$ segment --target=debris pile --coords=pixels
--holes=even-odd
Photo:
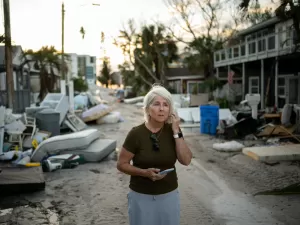
[[[70,106],[70,99],[63,94],[57,93],[49,93],[41,103],[39,107],[35,106],[26,108],[25,112],[19,115],[13,114],[11,109],[0,106],[0,190],[8,190],[7,185],[17,185],[38,182],[38,184],[46,182],[42,179],[36,179],[36,174],[28,169],[33,170],[37,173],[51,172],[61,169],[70,169],[86,162],[98,162],[102,160],[116,149],[116,140],[100,138],[101,134],[99,130],[89,128],[86,122],[94,121],[98,124],[109,123],[115,123],[123,121],[119,112],[114,112],[114,107],[109,105],[96,96],[82,94],[75,96],[74,110]],[[30,172],[27,176],[21,174],[27,174]]]

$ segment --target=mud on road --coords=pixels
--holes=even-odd
[[[77,225],[111,225],[128,224],[127,211],[127,197],[129,177],[116,170],[116,152],[103,162],[85,164],[73,169],[63,170],[45,174],[46,180],[46,188],[44,192],[4,198],[0,200],[0,208],[13,208],[5,215],[0,215],[0,225],[5,224],[25,225],[30,224]],[[228,167],[226,162],[222,163],[220,157],[209,153],[199,145],[200,135],[189,133],[185,137],[191,147],[195,157],[191,165],[187,167],[177,165],[180,189],[181,203],[181,224],[188,225],[210,224],[243,225],[261,224],[265,225],[284,224],[299,224],[299,216],[296,212],[299,207],[299,198],[295,196],[288,197],[284,196],[252,196],[253,187],[247,188],[248,177],[242,175],[245,169],[237,168],[232,165]],[[127,133],[132,127],[141,123],[143,115],[141,109],[130,105],[118,104],[117,109],[126,120],[122,123],[107,125],[89,125],[100,129],[102,137],[116,139],[118,148],[121,147]],[[240,174],[234,176],[239,170]]]

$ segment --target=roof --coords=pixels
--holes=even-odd
[[[257,24],[246,29],[239,32],[238,31],[238,36],[245,35],[255,32],[262,29],[276,24],[280,22],[281,21],[278,17],[274,17],[270,19],[263,22]]]
[[[168,68],[165,75],[167,76],[165,77],[176,77],[193,76],[198,76],[203,74],[201,73],[195,73],[191,71],[187,68],[185,67],[181,67],[183,68],[177,67],[179,68]]]

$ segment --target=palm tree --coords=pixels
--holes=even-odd
[[[86,34],[85,30],[83,26],[81,26],[80,31],[79,31],[82,37],[83,40],[85,38],[85,34]]]
[[[101,76],[98,77],[98,81],[102,84],[106,86],[106,88],[108,87],[110,79],[110,75],[111,71],[109,64],[109,60],[106,56],[103,60],[103,66],[101,72]]]
[[[146,75],[147,80],[154,82],[159,82],[165,85],[165,72],[167,68],[169,62],[171,62],[177,58],[177,47],[175,42],[167,35],[165,27],[162,24],[152,25],[142,27],[142,32],[138,35],[135,52],[136,67],[141,73]]]
[[[57,51],[54,46],[43,46],[40,50],[36,51],[30,50],[25,51],[23,57],[24,57],[24,61],[22,65],[29,63],[33,64],[34,68],[35,69],[39,71],[40,83],[40,89],[39,98],[42,102],[42,100],[48,92],[52,92],[54,89],[55,83],[57,82],[61,69],[61,60],[59,55]],[[65,64],[63,70],[64,68],[65,72],[66,74],[68,70],[66,64]]]

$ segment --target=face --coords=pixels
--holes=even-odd
[[[163,98],[159,96],[156,96],[153,101],[149,108],[148,114],[149,113],[151,119],[153,119],[158,122],[162,122],[160,123],[167,121],[170,113],[170,108],[169,104],[166,99]]]

